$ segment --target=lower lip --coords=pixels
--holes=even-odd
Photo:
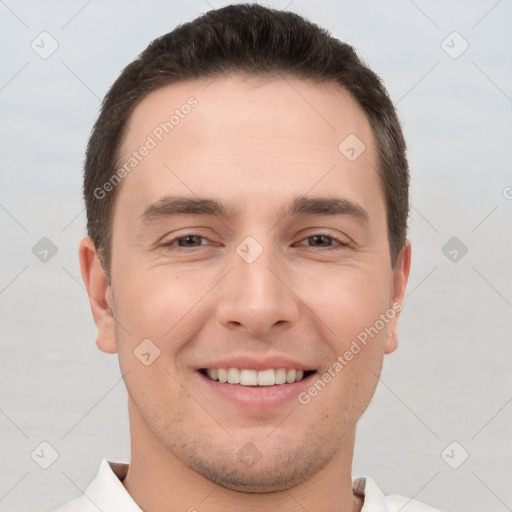
[[[260,409],[262,410],[280,406],[293,400],[298,400],[298,395],[311,385],[311,379],[315,376],[315,372],[299,382],[269,386],[245,386],[238,384],[233,384],[223,383],[210,379],[199,372],[197,372],[200,378],[210,391],[224,399],[228,400],[240,407],[244,407],[252,409]]]

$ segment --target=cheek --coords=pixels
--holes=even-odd
[[[189,302],[194,299],[198,292],[188,278],[184,280],[178,272],[161,271],[157,268],[148,272],[132,270],[128,270],[117,276],[117,286],[115,290],[118,300],[116,306],[117,318],[126,325],[131,337],[138,337],[143,336],[151,338],[160,339],[167,333],[171,333],[174,325],[184,318],[191,306]]]
[[[379,320],[389,307],[389,298],[390,292],[388,276],[384,272],[380,272],[374,268],[343,267],[327,274],[316,281],[316,286],[304,289],[304,297],[308,297],[307,302],[314,307],[315,311],[330,331],[330,337],[335,339],[334,344],[337,351],[341,350],[361,333],[378,323],[378,331],[384,331],[387,324],[383,326]],[[310,283],[316,280],[310,279]]]
[[[332,357],[318,377],[328,382],[329,392],[322,396],[325,401],[324,407],[330,408],[349,422],[355,416],[359,417],[365,410],[375,390],[382,366],[384,347],[387,336],[388,325],[394,315],[386,315],[389,311],[389,281],[386,273],[368,269],[347,269],[332,274],[323,289],[321,302],[317,303],[315,307],[324,322],[330,328],[323,333],[329,341]]]
[[[119,272],[117,278],[119,286],[115,290],[115,316],[118,321],[116,326],[119,360],[123,371],[134,370],[138,373],[143,369],[137,357],[150,352],[150,359],[156,356],[154,365],[164,368],[173,367],[173,372],[181,373],[182,369],[176,363],[182,353],[188,349],[191,340],[195,339],[204,325],[204,319],[214,314],[214,310],[207,310],[208,304],[204,299],[212,287],[207,275],[163,265],[146,271],[126,267],[124,272]],[[152,374],[147,373],[148,382],[155,378]]]
[[[114,302],[116,319],[116,334],[119,362],[122,374],[126,376],[125,381],[128,392],[136,404],[140,412],[146,419],[160,416],[163,409],[174,408],[173,414],[179,415],[179,410],[169,404],[180,404],[184,402],[183,391],[179,383],[183,381],[184,369],[173,365],[178,355],[192,335],[189,328],[197,325],[193,318],[192,305],[197,302],[196,293],[187,293],[181,287],[185,281],[178,275],[171,276],[168,271],[165,277],[159,272],[137,272],[133,269],[119,272],[117,277],[119,285],[115,290]]]

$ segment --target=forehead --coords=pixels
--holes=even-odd
[[[143,210],[148,202],[156,201],[165,194],[174,194],[211,197],[216,192],[243,205],[261,205],[263,200],[283,199],[288,190],[288,198],[313,192],[332,192],[336,187],[350,199],[358,191],[370,202],[379,200],[380,180],[377,173],[377,160],[373,134],[365,113],[346,90],[334,84],[317,84],[290,76],[270,76],[260,77],[231,75],[177,83],[165,86],[147,95],[135,108],[129,120],[120,153],[119,167],[125,165],[124,182],[117,200],[128,200],[134,209]]]
[[[121,150],[127,150],[137,146],[143,136],[151,135],[158,142],[167,142],[160,139],[174,139],[177,143],[180,134],[187,138],[191,137],[203,147],[210,142],[217,144],[220,139],[227,144],[242,135],[269,140],[273,137],[292,137],[316,145],[318,150],[322,145],[330,150],[337,149],[339,138],[354,132],[368,145],[374,145],[371,129],[365,113],[347,90],[333,83],[316,83],[290,76],[249,76],[233,73],[228,75],[181,82],[162,87],[148,94],[137,106],[128,121],[126,133]],[[189,116],[191,120],[183,122]]]

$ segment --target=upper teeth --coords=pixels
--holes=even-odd
[[[207,369],[206,372],[209,378],[213,380],[217,380],[222,383],[237,384],[248,386],[271,386],[277,384],[291,383],[301,381],[304,375],[303,370],[278,368],[280,369],[267,369],[262,371],[258,371],[250,369],[226,368],[219,368],[217,369]]]

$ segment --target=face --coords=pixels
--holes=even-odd
[[[395,349],[397,318],[409,271],[409,245],[402,250],[395,271],[390,262],[384,197],[380,185],[374,137],[365,115],[348,93],[333,85],[315,85],[293,78],[246,78],[235,76],[169,85],[150,94],[133,111],[123,145],[120,166],[127,164],[113,215],[111,285],[107,284],[95,255],[84,240],[81,250],[82,271],[88,287],[99,300],[91,302],[98,329],[98,347],[107,352],[117,352],[129,395],[132,438],[216,483],[232,489],[259,492],[286,489],[312,478],[352,450],[355,426],[374,393],[384,354]]]

